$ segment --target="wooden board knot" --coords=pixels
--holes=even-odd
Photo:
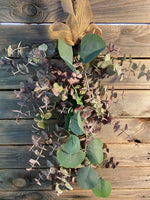
[[[31,17],[35,17],[33,16],[37,15],[37,7],[35,5],[31,4],[24,4],[22,7],[22,11],[26,16]]]
[[[19,188],[22,188],[26,186],[27,184],[25,179],[21,178],[16,178],[12,180],[13,185],[14,185]]]

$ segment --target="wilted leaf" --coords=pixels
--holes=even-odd
[[[109,196],[111,192],[112,189],[111,186],[110,182],[103,180],[105,179],[100,178],[98,181],[97,185],[92,189],[93,192],[96,197],[103,197],[104,198]]]
[[[106,48],[106,45],[103,39],[99,36],[95,34],[89,34],[85,36],[81,41],[81,45],[79,53],[80,57],[82,62],[86,64],[87,63],[88,63],[94,59],[98,54]]]
[[[103,159],[103,155],[102,142],[97,138],[95,138],[95,139],[91,141],[87,147],[87,156],[90,162],[94,164],[98,164],[102,163]]]
[[[69,45],[64,42],[63,40],[59,39],[58,42],[58,48],[60,56],[65,62],[73,72],[77,73],[77,72],[73,65],[73,53],[72,46]]]
[[[68,153],[74,154],[79,152],[80,150],[80,141],[78,137],[74,135],[70,135],[66,143],[62,144],[61,147],[63,150],[64,151]]]
[[[71,115],[70,122],[70,127],[71,131],[77,135],[83,135],[84,132],[83,127],[83,120],[82,122],[79,110],[77,113],[72,116]]]
[[[67,153],[60,148],[57,152],[57,159],[61,166],[62,166],[66,168],[75,168],[80,164],[82,163],[85,157],[85,153],[82,151],[81,150],[77,153],[73,154]]]
[[[59,96],[62,92],[63,90],[63,86],[58,84],[59,83],[54,83],[53,86],[52,91],[55,96]]]
[[[95,187],[98,182],[98,175],[94,169],[89,165],[85,167],[79,169],[77,175],[77,182],[80,187],[80,188],[85,189],[93,189],[91,188]]]
[[[7,51],[8,55],[8,57],[11,57],[13,54],[13,50],[10,44]]]

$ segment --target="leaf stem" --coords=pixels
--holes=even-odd
[[[96,165],[99,167],[100,173],[100,177],[102,177],[102,169],[100,165]]]

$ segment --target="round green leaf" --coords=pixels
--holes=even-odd
[[[103,161],[103,157],[102,142],[97,138],[95,138],[95,139],[91,141],[87,147],[87,156],[90,162],[94,164],[99,164]]]
[[[111,186],[110,182],[107,181],[101,178],[97,181],[99,182],[97,184],[92,190],[93,192],[96,197],[103,197],[104,198],[109,196],[111,192],[112,189]]]
[[[80,150],[79,152],[75,154],[71,154],[64,151],[60,148],[57,152],[57,159],[61,166],[62,166],[66,168],[75,168],[80,164],[82,163],[85,157],[85,153],[84,152]]]
[[[77,135],[83,135],[84,131],[83,128],[83,122],[80,115],[80,114],[79,110],[77,113],[72,116],[71,115],[70,122],[70,127],[71,131]]]
[[[106,45],[104,40],[99,36],[95,34],[87,34],[81,41],[81,45],[79,53],[80,57],[82,62],[86,64],[87,63],[88,63],[94,59],[98,54],[106,48]]]
[[[79,169],[77,175],[77,182],[80,187],[80,188],[85,189],[92,189],[97,184],[98,180],[98,175],[94,169],[89,165],[85,167]]]
[[[80,141],[78,137],[74,135],[70,135],[66,143],[62,144],[61,146],[62,150],[68,153],[73,154],[78,153],[80,150]]]
[[[62,40],[59,38],[58,43],[58,49],[60,57],[61,57],[70,68],[73,72],[77,73],[77,72],[73,65],[73,53],[72,46],[71,46],[67,44]]]

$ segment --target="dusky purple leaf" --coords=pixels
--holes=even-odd
[[[128,124],[125,124],[124,131],[128,130]]]

